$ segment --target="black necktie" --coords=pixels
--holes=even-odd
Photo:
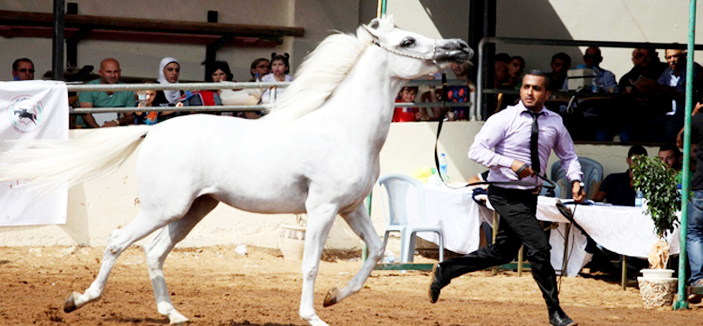
[[[540,167],[540,163],[538,149],[538,138],[539,130],[538,123],[537,119],[542,112],[538,113],[532,112],[534,111],[529,111],[533,118],[533,122],[532,126],[530,143],[531,161],[531,165],[532,169],[535,173],[539,174],[541,169]]]

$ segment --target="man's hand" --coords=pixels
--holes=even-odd
[[[583,202],[586,196],[586,193],[584,187],[582,187],[582,183],[579,181],[577,181],[572,183],[572,188],[573,200],[579,203]]]
[[[527,164],[517,160],[514,160],[511,166],[512,171],[514,171],[517,175],[519,179],[522,179],[526,177],[533,176],[534,174],[533,170]]]
[[[118,121],[114,120],[112,121],[107,121],[101,126],[104,127],[112,127],[119,126],[119,125]]]

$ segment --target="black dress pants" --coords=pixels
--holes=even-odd
[[[530,263],[533,276],[541,291],[550,312],[559,309],[558,293],[555,272],[550,263],[550,246],[546,235],[536,217],[537,201],[537,196],[532,194],[532,190],[523,190],[502,188],[492,186],[488,187],[488,197],[491,204],[501,216],[495,243],[477,250],[464,256],[452,258],[440,263],[442,273],[441,277],[448,283],[451,279],[473,271],[482,270],[494,266],[509,263],[517,254],[521,245],[525,245],[526,256]]]

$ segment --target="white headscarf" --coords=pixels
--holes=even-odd
[[[180,62],[176,59],[172,57],[165,57],[161,60],[158,74],[159,72],[158,82],[164,84],[171,84],[165,77],[164,72],[163,72],[166,66],[171,63],[176,63],[180,66]],[[176,90],[163,90],[164,94],[167,100],[170,104],[174,104],[180,96],[180,91]]]

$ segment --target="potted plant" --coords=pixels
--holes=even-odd
[[[676,283],[677,279],[672,277],[673,270],[667,269],[669,258],[669,245],[665,237],[668,232],[672,232],[679,223],[676,213],[681,206],[681,196],[678,190],[675,170],[671,169],[663,162],[656,158],[651,158],[645,155],[634,156],[632,169],[633,175],[633,187],[642,193],[646,203],[645,213],[651,217],[658,240],[653,246],[649,256],[650,269],[642,270],[643,277],[638,277],[638,283],[644,304],[646,308],[652,308],[671,305],[676,289]]]

